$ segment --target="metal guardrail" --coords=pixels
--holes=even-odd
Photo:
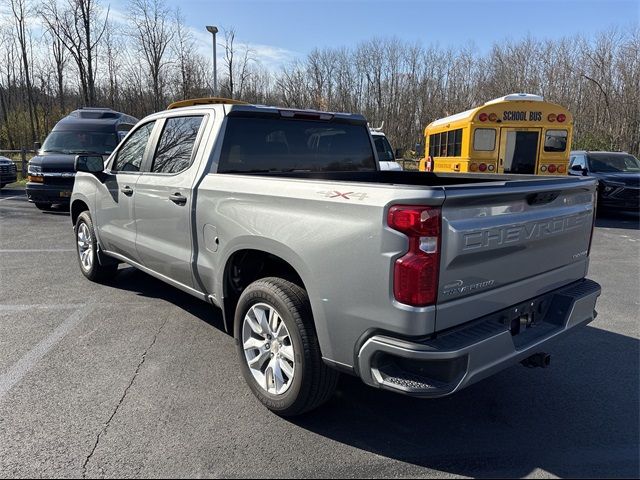
[[[16,165],[20,162],[20,167],[19,169],[21,173],[22,178],[25,178],[27,175],[27,164],[28,166],[27,155],[29,153],[37,153],[37,150],[27,149],[24,147],[18,150],[0,150],[0,155],[8,154],[9,155],[14,155],[20,154],[20,160],[13,160]]]

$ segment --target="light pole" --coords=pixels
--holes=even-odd
[[[212,96],[215,97],[217,93],[217,81],[216,58],[216,33],[218,32],[218,28],[215,26],[206,26],[207,31],[213,34],[213,83]]]

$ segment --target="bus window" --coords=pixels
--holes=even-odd
[[[461,156],[462,136],[462,129],[458,129],[454,131],[455,138],[454,139],[454,148],[453,152],[454,156],[458,157]]]
[[[564,152],[566,148],[567,140],[567,130],[547,130],[545,135],[544,152]]]
[[[474,150],[479,151],[493,151],[495,148],[496,133],[495,129],[477,128],[474,133],[474,141],[473,146]]]

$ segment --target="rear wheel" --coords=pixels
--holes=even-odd
[[[47,211],[51,209],[52,204],[47,202],[35,202],[35,206],[40,210],[45,211]]]
[[[253,282],[244,290],[237,305],[235,317],[235,337],[243,375],[255,396],[268,408],[275,413],[284,416],[299,415],[317,407],[329,399],[335,389],[339,374],[325,365],[322,359],[313,321],[310,305],[306,291],[297,285],[281,278],[269,277]]]
[[[101,264],[98,259],[98,247],[92,222],[89,212],[85,211],[79,215],[74,228],[76,236],[76,244],[80,268],[85,277],[96,282],[102,282],[111,279],[116,273],[118,267],[117,263]]]

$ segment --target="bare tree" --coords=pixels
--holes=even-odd
[[[226,68],[226,76],[223,81],[223,88],[227,91],[226,95],[230,98],[242,98],[245,86],[252,73],[251,68],[251,63],[253,62],[252,51],[248,46],[244,46],[239,50],[235,44],[235,38],[236,34],[235,29],[231,28],[224,31],[224,61]]]
[[[97,51],[107,25],[109,13],[108,8],[105,17],[101,18],[102,10],[96,0],[68,0],[61,8],[56,1],[42,3],[41,16],[48,28],[64,46],[71,55],[75,62],[78,70],[83,98],[85,105],[96,105],[96,69]]]
[[[129,7],[130,9],[132,27],[130,33],[146,67],[151,84],[152,92],[152,104],[157,111],[165,105],[164,95],[165,71],[170,62],[168,55],[168,48],[175,36],[175,30],[170,18],[170,13],[163,0],[131,0]]]
[[[27,17],[30,13],[27,6],[26,0],[10,0],[10,3],[13,16],[15,32],[20,50],[26,88],[27,106],[29,117],[29,123],[32,143],[39,137],[37,121],[35,111],[35,106],[28,50],[31,39],[31,33],[27,26]]]

